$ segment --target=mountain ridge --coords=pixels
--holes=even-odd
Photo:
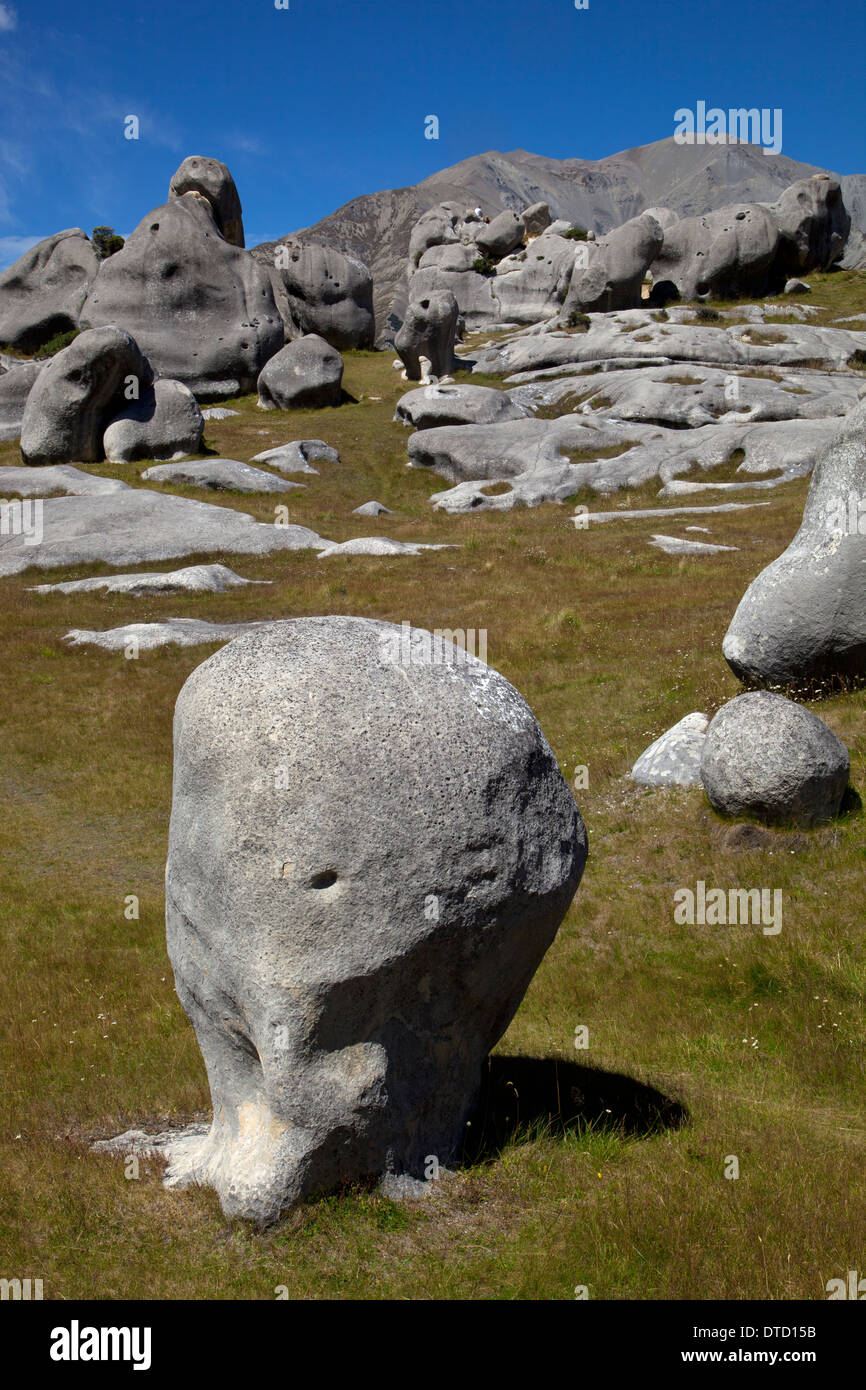
[[[398,324],[406,303],[408,246],[413,225],[426,210],[444,201],[457,201],[480,207],[491,217],[507,207],[517,211],[539,200],[549,204],[552,216],[565,218],[602,234],[650,207],[666,206],[682,216],[701,215],[729,203],[774,201],[792,182],[818,172],[838,177],[853,225],[845,265],[866,264],[866,175],[845,175],[780,154],[766,154],[761,146],[741,144],[711,145],[680,145],[669,137],[594,160],[572,157],[561,160],[519,149],[508,152],[489,150],[429,175],[414,185],[359,195],[312,225],[251,249],[259,260],[269,261],[276,245],[292,236],[329,245],[363,261],[372,272],[378,341],[386,340]]]

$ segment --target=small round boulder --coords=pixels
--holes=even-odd
[[[722,707],[709,725],[701,758],[701,776],[710,802],[717,811],[731,817],[752,816],[768,824],[790,824],[807,827],[837,816],[849,778],[850,762],[847,748],[822,720],[801,705],[775,693],[760,691],[743,694]]]

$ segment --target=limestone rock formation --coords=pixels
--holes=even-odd
[[[225,1213],[267,1225],[309,1195],[370,1176],[423,1178],[431,1154],[443,1168],[458,1159],[487,1053],[506,1029],[578,886],[586,856],[586,836],[574,799],[530,710],[512,686],[484,663],[430,633],[357,618],[302,618],[242,636],[197,668],[182,690],[176,706],[174,785],[166,881],[167,940],[179,996],[195,1028],[208,1071],[214,1114],[211,1131],[179,1140],[169,1148],[168,1185],[201,1182],[216,1187]]]
[[[77,328],[82,307],[99,268],[99,261],[90,239],[81,228],[72,228],[60,232],[40,242],[28,250],[0,275],[0,343],[24,352],[35,351],[54,336]]]
[[[151,365],[129,333],[111,325],[82,333],[47,363],[39,374],[27,398],[21,429],[21,454],[24,464],[56,464],[99,461],[103,456],[103,435],[107,424],[129,400],[146,392],[153,382]]]
[[[827,725],[803,706],[780,695],[761,690],[742,694],[722,707],[710,723],[703,746],[700,771],[709,800],[716,810],[727,816],[753,816],[767,823],[786,823],[808,827],[837,815],[848,782],[850,761],[847,749]]]
[[[816,462],[800,528],[786,550],[751,582],[735,613],[723,643],[723,654],[737,677],[750,684],[789,686],[862,678],[866,673],[866,398],[849,415]]]
[[[142,393],[138,400],[130,403],[110,421],[104,432],[103,443],[105,457],[112,462],[124,463],[143,458],[174,459],[197,453],[201,447],[204,425],[202,413],[192,393],[182,383],[168,379],[158,379],[153,386]]]
[[[85,328],[114,323],[132,334],[161,376],[182,381],[200,399],[222,399],[253,390],[262,367],[283,346],[284,332],[267,273],[247,252],[223,239],[210,202],[196,192],[174,197],[145,217],[120,250],[103,263],[81,313],[81,323]]]
[[[241,202],[233,177],[225,164],[213,158],[198,156],[188,156],[171,178],[169,186],[169,198],[180,197],[192,192],[206,199],[210,205],[219,231],[225,240],[236,247],[243,248],[245,244]]]
[[[258,405],[263,410],[288,409],[304,409],[340,405],[342,398],[343,361],[340,353],[318,335],[310,334],[288,344],[266,364],[258,378]]]
[[[420,380],[422,376],[421,357],[427,357],[437,378],[446,375],[452,370],[458,315],[457,300],[447,291],[439,291],[411,300],[407,308],[405,320],[395,340],[395,347],[403,363],[408,380]]]

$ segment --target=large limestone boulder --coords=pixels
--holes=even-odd
[[[538,202],[526,208],[522,215],[526,235],[533,238],[543,233],[551,224],[552,220],[549,207],[546,202]]]
[[[32,247],[0,275],[0,343],[24,352],[34,351],[56,335],[78,328],[80,313],[89,289],[97,274],[99,260],[90,240],[80,227],[62,231]]]
[[[107,425],[128,401],[147,392],[154,380],[150,363],[130,334],[116,327],[108,326],[81,333],[70,345],[48,361],[39,374],[29,394],[23,415],[20,450],[23,462],[28,465],[99,461],[104,457],[103,436]]]
[[[45,365],[44,361],[29,362],[23,361],[13,366],[0,368],[0,439],[11,439],[19,437],[26,403],[35,382]]]
[[[826,270],[842,258],[851,228],[851,219],[844,204],[840,183],[826,174],[820,173],[791,185],[770,208],[781,235],[776,274],[778,280],[816,270]]]
[[[131,402],[111,420],[104,431],[103,446],[105,457],[112,462],[125,463],[144,458],[171,460],[197,453],[201,446],[204,428],[202,413],[192,393],[181,382],[160,378],[135,401]]]
[[[640,305],[641,286],[647,270],[662,248],[664,233],[658,221],[650,214],[644,213],[594,241],[578,244],[582,251],[577,252],[566,299],[562,308],[562,320],[567,326],[572,314],[626,309]]]
[[[232,245],[243,248],[245,244],[241,202],[233,177],[225,164],[213,158],[198,156],[188,156],[169,181],[169,198],[181,197],[189,193],[195,193],[206,199],[211,206],[220,234]]]
[[[787,686],[861,678],[866,674],[866,398],[849,414],[835,438],[825,447],[814,468],[801,526],[788,548],[753,580],[738,606],[723,643],[723,654],[737,677],[750,684]]]
[[[277,282],[277,304],[283,314],[288,333],[293,337],[309,334],[318,334],[339,351],[373,348],[375,338],[372,275],[361,262],[330,247],[291,239],[274,247],[274,277]]]
[[[493,219],[489,224],[485,224],[477,233],[475,240],[478,248],[483,254],[498,259],[508,254],[521,244],[526,233],[525,221],[510,210],[506,210]]]
[[[121,250],[104,262],[82,311],[81,322],[86,328],[115,323],[133,335],[160,375],[181,381],[200,399],[220,399],[252,391],[263,366],[283,344],[284,332],[267,273],[246,251],[230,244],[221,236],[210,202],[194,191],[177,197],[146,215]]]
[[[488,424],[500,421],[527,418],[531,412],[515,403],[506,392],[492,388],[469,385],[444,384],[427,386],[408,392],[397,402],[394,420],[421,430],[442,426],[470,424]]]
[[[267,363],[258,379],[258,407],[265,410],[314,408],[340,405],[342,397],[343,360],[339,353],[318,335],[310,334],[288,344]]]
[[[174,785],[166,880],[167,941],[178,994],[195,1028],[207,1067],[213,1103],[211,1131],[179,1139],[169,1150],[168,1184],[204,1183],[215,1186],[226,1214],[268,1224],[305,1197],[360,1179],[385,1175],[410,1186],[429,1175],[431,1156],[443,1167],[458,1160],[487,1054],[507,1028],[578,886],[586,856],[586,836],[577,807],[530,709],[506,679],[444,638],[354,617],[302,618],[242,636],[197,668],[178,696],[174,728]]]
[[[420,380],[422,376],[421,357],[426,357],[430,361],[432,373],[439,378],[451,372],[454,362],[454,348],[459,312],[456,298],[447,289],[422,295],[410,301],[403,324],[395,340],[395,348],[404,365],[408,380]]]
[[[664,231],[664,242],[652,264],[653,285],[652,302],[660,302],[674,291],[684,300],[706,297],[734,298],[751,294],[764,294],[781,287],[775,267],[780,243],[780,231],[771,209],[758,204],[737,204],[697,217],[682,218]]]
[[[767,823],[786,823],[807,827],[837,816],[848,781],[850,763],[847,749],[827,725],[803,706],[770,691],[752,691],[735,698],[720,709],[708,727],[701,755],[700,772],[709,800],[716,810],[727,816],[753,816]]]
[[[478,231],[481,224],[476,222],[471,225],[468,233],[465,226],[466,208],[457,202],[446,202],[426,211],[411,230],[409,250],[409,260],[410,270],[418,265],[423,255],[430,247],[451,243],[460,242],[463,238],[474,241],[474,233]]]

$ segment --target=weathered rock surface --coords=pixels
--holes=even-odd
[[[866,399],[852,411],[817,460],[800,528],[788,548],[752,581],[739,605],[723,642],[723,652],[734,673],[746,683],[787,686],[844,679],[861,679],[866,673]]]
[[[83,327],[117,324],[132,334],[161,376],[182,381],[200,400],[224,399],[252,391],[262,367],[283,345],[284,331],[267,274],[248,252],[227,242],[222,236],[209,201],[195,192],[176,197],[147,214],[120,250],[103,263],[80,316]]]
[[[526,228],[523,219],[510,210],[506,210],[493,219],[489,224],[484,224],[477,233],[475,240],[477,246],[482,253],[498,259],[508,254],[521,244],[526,233]]]
[[[20,437],[26,403],[33,386],[45,363],[41,361],[20,363],[0,370],[0,441],[10,440]]]
[[[505,392],[492,388],[468,385],[432,385],[406,393],[397,404],[394,420],[421,430],[444,425],[475,424],[488,424],[503,420],[527,418],[530,414],[529,410],[516,404]]]
[[[104,562],[119,568],[204,553],[267,554],[281,549],[323,549],[330,543],[306,527],[258,523],[250,516],[235,509],[147,490],[124,487],[113,494],[81,497],[50,498],[43,503],[43,538],[39,544],[28,543],[27,537],[0,534],[0,576],[16,574],[30,566],[46,569]]]
[[[392,510],[374,499],[363,504],[353,510],[353,514],[365,516],[376,516],[384,514],[393,514]]]
[[[215,1120],[206,1139],[194,1134],[169,1148],[168,1184],[212,1184],[227,1214],[267,1225],[303,1198],[370,1175],[422,1177],[430,1154],[444,1167],[460,1157],[462,1136],[477,1096],[483,1060],[508,1025],[576,890],[586,857],[586,838],[577,808],[532,713],[507,680],[443,640],[434,661],[431,635],[413,631],[401,665],[401,629],[357,618],[299,619],[240,637],[192,673],[176,708],[174,789],[167,870],[167,940],[178,992],[196,1030],[211,1084]]]
[[[140,395],[152,385],[153,373],[150,364],[138,345],[128,333],[113,325],[82,333],[68,346],[48,361],[39,374],[27,398],[21,430],[21,457],[27,465],[99,461],[104,457],[103,436],[107,424],[129,400],[128,391],[133,390]]]
[[[826,724],[803,706],[772,692],[756,691],[740,695],[721,708],[709,724],[701,757],[701,775],[709,800],[716,810],[727,816],[753,816],[767,823],[788,823],[807,827],[833,818],[839,811],[849,776],[849,751]]]
[[[451,547],[447,544],[431,544],[416,542],[401,542],[390,538],[378,537],[358,537],[339,544],[332,544],[319,552],[319,559],[342,555],[366,555],[379,556],[402,555],[416,555],[426,550],[435,550]]]
[[[318,470],[310,466],[310,460],[339,463],[340,459],[338,451],[321,440],[300,440],[266,450],[254,456],[252,462],[266,463],[285,473],[293,473],[297,472],[317,474]]]
[[[525,209],[522,215],[526,233],[530,237],[536,237],[543,233],[551,224],[550,208],[546,202],[537,202]]]
[[[408,380],[420,380],[422,375],[421,357],[427,357],[436,377],[448,375],[454,363],[454,348],[458,316],[458,304],[452,293],[440,290],[412,300],[407,307],[405,320],[395,340],[395,348],[404,365]]]
[[[112,493],[128,490],[128,484],[120,480],[100,477],[68,465],[46,465],[40,468],[24,467],[3,467],[0,471],[0,494],[44,498],[56,493],[62,493],[68,496],[85,496]]]
[[[280,493],[304,486],[233,459],[207,458],[200,460],[193,460],[156,465],[144,471],[141,476],[144,481],[181,485],[228,491]]]
[[[109,422],[104,432],[103,445],[105,457],[112,462],[125,463],[144,458],[175,459],[197,453],[201,446],[204,428],[202,413],[191,391],[179,381],[160,378],[135,401],[131,402]]]
[[[89,289],[97,274],[99,261],[90,239],[80,227],[59,232],[26,251],[15,263],[0,274],[0,343],[24,352],[34,351],[57,335],[78,328],[80,313]]]
[[[101,576],[95,578],[34,586],[31,592],[70,594],[103,591],[133,596],[169,595],[183,593],[219,593],[235,588],[272,582],[244,579],[222,564],[192,566],[165,572],[138,572],[133,574]]]
[[[649,544],[671,555],[707,555],[739,550],[738,547],[720,544],[698,541],[670,536],[665,534],[653,534],[649,539]]]
[[[277,305],[283,317],[289,338],[315,333],[339,351],[373,348],[375,338],[372,276],[361,262],[333,248],[292,238],[269,250],[268,257],[273,253],[273,261],[257,258],[270,267]]]
[[[169,181],[169,198],[181,197],[189,193],[197,194],[206,199],[212,210],[220,234],[229,243],[242,249],[245,245],[241,202],[233,177],[225,164],[215,159],[201,156],[188,156]]]
[[[258,404],[261,409],[305,409],[340,405],[342,398],[343,360],[339,353],[317,334],[311,334],[287,344],[266,364],[258,378]]]
[[[566,298],[562,308],[561,321],[567,327],[572,315],[591,311],[602,312],[639,307],[642,285],[646,272],[661,250],[665,236],[661,226],[652,214],[644,213],[595,241],[581,244],[584,255],[576,258]]]
[[[113,629],[101,630],[71,629],[62,639],[70,646],[96,646],[110,652],[122,652],[133,643],[139,651],[151,651],[167,645],[189,646],[230,642],[244,633],[261,630],[271,625],[267,622],[212,623],[196,618],[169,618],[157,622],[143,623],[130,623]]]
[[[636,761],[629,774],[632,780],[648,786],[701,786],[700,761],[708,721],[706,715],[697,712],[687,715],[652,743]]]

